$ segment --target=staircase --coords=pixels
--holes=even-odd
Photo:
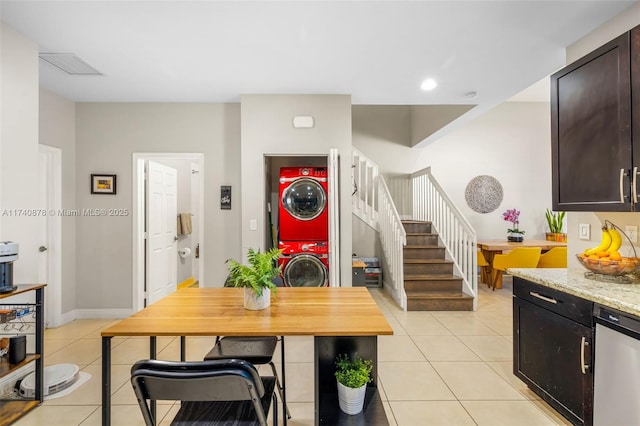
[[[431,310],[468,311],[477,309],[477,239],[474,229],[432,174],[429,167],[409,175],[392,177],[390,190],[383,176],[379,174],[377,165],[354,148],[352,156],[354,191],[352,197],[353,214],[378,232],[382,249],[383,289],[403,310]]]
[[[445,258],[445,248],[438,245],[438,234],[432,232],[431,222],[402,220],[402,223],[406,232],[407,243],[403,250],[404,289],[406,293],[407,311],[473,311],[474,298],[462,292],[463,279],[453,274],[453,262]]]

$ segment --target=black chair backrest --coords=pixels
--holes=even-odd
[[[249,362],[236,359],[220,360],[189,362],[182,362],[151,360],[144,360],[136,362],[131,368],[131,381],[146,422],[150,420],[150,412],[146,400],[214,401],[259,401],[265,392],[262,381],[255,367]]]

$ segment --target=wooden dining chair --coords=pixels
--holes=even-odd
[[[555,247],[550,250],[546,252],[541,254],[539,261],[537,265],[538,268],[567,268],[567,247]]]
[[[150,402],[160,400],[181,401],[180,408],[171,423],[173,425],[254,425],[267,426],[266,416],[271,406],[273,411],[273,426],[278,424],[277,406],[275,394],[275,377],[261,377],[253,365],[245,360],[231,359],[212,361],[184,362],[149,360],[142,360],[135,363],[131,370],[131,382],[146,425],[155,426],[157,421],[152,414]]]
[[[495,290],[497,283],[502,280],[503,273],[509,268],[536,268],[540,257],[541,251],[541,247],[518,247],[505,254],[498,254],[494,256],[492,267],[493,271],[492,290]]]

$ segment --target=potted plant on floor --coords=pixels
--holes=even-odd
[[[361,412],[363,408],[367,383],[372,382],[371,373],[373,367],[371,360],[365,360],[360,357],[356,353],[352,359],[346,354],[339,355],[336,359],[336,369],[335,376],[337,380],[339,404],[341,410],[347,414],[353,415]]]
[[[548,226],[550,232],[546,233],[546,240],[548,241],[567,242],[567,234],[562,232],[564,224],[563,222],[566,212],[553,212],[547,209],[545,214]]]
[[[250,248],[248,251],[248,261],[249,265],[244,265],[232,259],[228,259],[229,269],[229,276],[225,285],[244,288],[244,308],[251,310],[258,310],[265,309],[270,306],[271,290],[275,294],[277,287],[272,281],[281,274],[281,267],[276,265],[282,251],[274,248],[264,253]]]

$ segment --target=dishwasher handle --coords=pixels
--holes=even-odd
[[[625,313],[606,307],[596,304],[594,307],[594,318],[596,323],[599,323],[609,328],[612,328],[632,337],[640,338],[640,318],[634,316],[630,314]]]

